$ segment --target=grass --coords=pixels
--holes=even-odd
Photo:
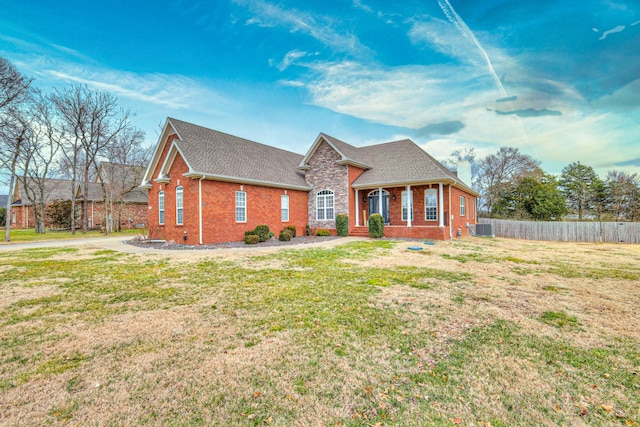
[[[640,425],[640,357],[637,309],[640,293],[633,275],[638,273],[639,246],[625,246],[626,251],[603,251],[595,262],[589,254],[596,245],[550,244],[542,250],[533,243],[493,239],[471,239],[437,243],[424,251],[438,256],[426,256],[406,250],[409,242],[363,241],[328,248],[296,248],[265,255],[173,252],[138,257],[93,247],[32,249],[4,253],[0,260],[0,387],[3,403],[2,423],[10,425],[86,424],[107,425],[332,425],[355,426],[390,425]],[[609,276],[593,273],[606,269]]]
[[[95,238],[104,237],[105,235],[98,230],[91,230],[84,234],[79,229],[75,235],[68,231],[54,231],[48,230],[43,234],[37,234],[34,229],[12,229],[10,232],[10,241],[13,243],[19,243],[43,241],[65,240],[83,238]],[[112,236],[126,235],[127,236],[144,235],[148,234],[146,229],[123,229],[123,231],[112,233]],[[2,234],[3,237],[2,241],[4,244],[4,231]]]

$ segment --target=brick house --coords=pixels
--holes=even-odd
[[[83,183],[77,182],[73,190],[71,180],[61,179],[43,179],[45,206],[56,200],[70,200],[75,197],[78,215],[80,219],[83,205],[87,203],[87,223],[89,228],[96,228],[102,226],[105,210],[103,192],[100,180],[104,180],[108,195],[107,200],[114,205],[112,210],[116,215],[114,222],[120,219],[122,228],[130,228],[146,225],[147,217],[147,192],[139,187],[143,171],[133,166],[102,162],[99,166],[96,181],[88,184],[88,194],[83,194]],[[17,180],[14,189],[10,217],[12,227],[21,229],[34,228],[35,224],[34,208],[22,180]],[[52,227],[46,216],[45,217],[45,227]],[[33,195],[37,186],[34,182],[30,193]],[[79,219],[77,226],[81,224]]]
[[[470,225],[476,222],[476,193],[454,174],[409,139],[364,147],[355,147],[330,136],[321,133],[304,156],[174,119],[168,117],[141,186],[149,191],[148,221],[150,238],[193,244],[220,243],[243,240],[244,232],[266,223],[276,234],[287,225],[295,225],[298,235],[303,235],[306,226],[329,229],[335,234],[336,214],[348,214],[350,235],[368,235],[367,221],[371,214],[381,213],[385,220],[384,236],[437,239],[441,240],[468,234]]]

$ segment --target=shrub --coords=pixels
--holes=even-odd
[[[249,235],[253,235],[255,234],[255,230],[247,230],[249,231],[245,231],[245,237]]]
[[[0,226],[4,226],[6,225],[5,220],[6,222],[6,208],[4,207],[0,207]]]
[[[52,227],[57,228],[67,228],[71,227],[71,200],[61,200],[57,199],[59,200],[55,200],[45,207],[45,215],[48,221]],[[76,214],[76,220],[78,217]]]
[[[336,217],[336,221],[337,235],[340,236],[344,237],[348,236],[348,215],[346,214],[338,214]]]
[[[260,240],[259,236],[254,234],[248,234],[250,235],[246,235],[244,240],[245,244],[257,244]]]
[[[287,230],[290,232],[292,238],[296,237],[297,234],[296,227],[292,225],[284,227],[286,228],[284,229]]]
[[[292,237],[290,231],[286,228],[282,230],[279,235],[279,240],[282,241],[290,241]]]
[[[259,236],[259,241],[262,242],[266,242],[270,237],[270,231],[268,225],[261,224],[263,225],[257,225],[253,233]]]
[[[369,218],[369,236],[372,238],[380,238],[384,236],[384,219],[382,215],[378,214],[372,214]]]
[[[329,230],[327,229],[317,229],[315,235],[318,236],[330,236],[331,234]]]

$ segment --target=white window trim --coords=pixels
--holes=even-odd
[[[289,222],[290,218],[289,202],[290,200],[288,195],[284,194],[285,195],[281,195],[281,221],[284,222]],[[285,216],[285,211],[286,213],[286,219]]]
[[[235,222],[238,223],[246,223],[247,221],[247,195],[245,191],[236,191],[235,194]],[[243,204],[241,206],[238,202],[238,196],[239,194],[243,194],[243,201],[242,199]],[[242,209],[243,215],[243,220],[239,220],[238,217],[239,209]]]
[[[435,189],[427,189],[424,196],[425,198],[425,221],[438,221],[438,205],[437,190]],[[428,209],[432,209],[431,210],[435,209],[435,218],[432,219],[428,218],[427,213],[429,212]],[[433,200],[435,201],[435,204],[431,206],[428,206],[427,203],[429,199],[428,195],[430,194],[434,195],[433,196]]]
[[[464,216],[466,215],[465,198],[464,196],[460,196],[460,216]]]
[[[183,186],[177,186],[176,189],[176,225],[184,225],[184,193]],[[177,196],[180,195],[180,197]]]
[[[165,192],[161,190],[158,194],[158,217],[159,225],[164,225],[165,223]]]
[[[335,220],[335,194],[333,191],[325,189],[320,191],[316,193],[316,221],[330,221]],[[330,218],[328,216],[326,211],[330,209],[332,214]],[[327,204],[327,198],[328,200],[330,195],[331,204],[329,207]],[[324,218],[320,218],[319,214],[322,210]],[[322,208],[318,205],[322,199],[323,204]]]

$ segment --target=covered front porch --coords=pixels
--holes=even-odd
[[[384,233],[385,237],[410,238],[425,238],[439,240],[443,240],[453,237],[449,219],[451,209],[449,197],[450,185],[444,182],[425,182],[411,185],[400,185],[371,188],[352,188],[353,196],[352,220],[350,226],[349,234],[356,236],[368,236],[368,221],[370,216],[374,214],[382,214],[385,224]]]

